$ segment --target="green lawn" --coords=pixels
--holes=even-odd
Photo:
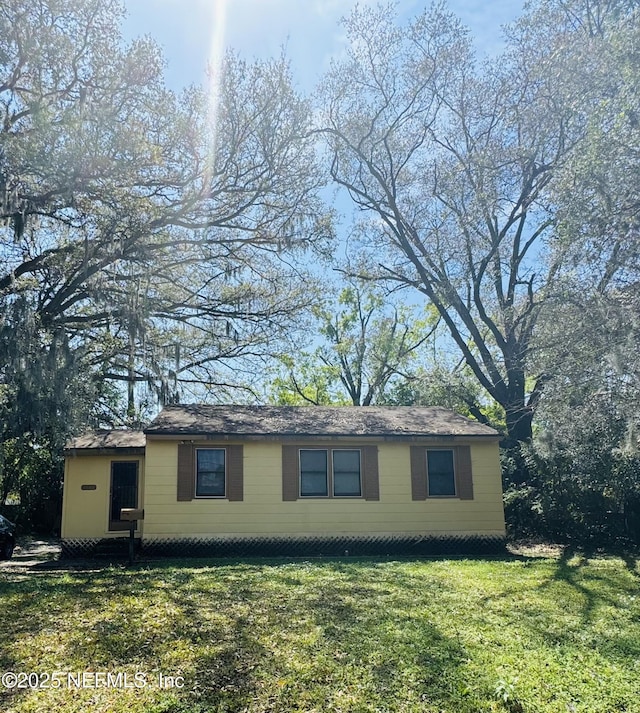
[[[559,558],[505,557],[501,559],[435,560],[354,559],[299,561],[159,561],[130,570],[117,566],[92,571],[0,570],[0,671],[34,673],[71,672],[75,679],[57,678],[62,687],[37,690],[0,688],[0,711],[76,711],[194,713],[202,711],[419,711],[460,713],[484,711],[609,713],[640,710],[640,571],[634,559],[568,555]],[[184,687],[162,689],[158,675],[184,677]],[[106,687],[102,673],[122,676]],[[83,671],[86,687],[78,686]],[[33,674],[30,683],[44,681]]]

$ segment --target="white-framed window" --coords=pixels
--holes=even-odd
[[[310,497],[327,497],[329,493],[328,450],[310,449],[301,449],[299,453],[300,471],[300,492],[301,496]]]
[[[224,448],[196,448],[195,497],[219,497],[224,498],[226,495],[226,452]]]
[[[333,495],[337,497],[360,497],[362,494],[361,475],[361,455],[360,450],[350,449],[332,450],[333,482]]]

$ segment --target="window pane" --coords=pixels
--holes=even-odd
[[[360,473],[341,473],[334,475],[334,495],[339,496],[361,496]]]
[[[429,450],[427,454],[428,478],[428,494],[431,496],[441,495],[450,496],[455,496],[455,481],[454,470],[453,451],[449,450]]]
[[[301,473],[301,496],[327,496],[328,494],[326,473],[308,473]]]
[[[198,479],[196,495],[201,496],[225,496],[225,484],[224,473],[202,472],[198,474]]]
[[[225,493],[225,453],[224,449],[197,449],[197,458],[196,496],[215,496],[224,497]]]
[[[327,452],[324,450],[300,450],[300,463],[302,471],[307,471],[326,472],[327,462]]]
[[[334,495],[339,496],[361,496],[360,460],[360,451],[356,450],[337,450],[333,452],[333,487]]]
[[[360,450],[335,450],[333,453],[333,459],[334,471],[343,472],[341,471],[352,472],[360,472]]]
[[[300,460],[301,482],[300,488],[301,496],[328,496],[327,459],[327,452],[323,450],[300,450]]]
[[[198,449],[197,453],[198,471],[216,471],[220,470],[224,471],[224,461],[225,451],[222,449]]]

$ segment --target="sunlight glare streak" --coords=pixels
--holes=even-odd
[[[222,78],[224,59],[227,0],[214,0],[214,5],[212,23],[212,35],[208,63],[208,98],[206,136],[208,154],[204,177],[205,181],[204,188],[208,191],[210,180],[215,170],[215,163],[217,147],[220,94],[222,86]]]

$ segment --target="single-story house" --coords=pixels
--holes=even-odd
[[[375,552],[434,552],[449,548],[468,550],[502,547],[505,531],[498,443],[500,435],[493,429],[442,408],[402,407],[308,407],[177,405],[167,406],[143,432],[118,430],[86,434],[70,441],[66,448],[62,525],[63,550],[69,554],[87,551],[107,539],[126,536],[129,524],[120,518],[120,508],[143,508],[135,533],[144,552],[231,554],[331,554]]]

